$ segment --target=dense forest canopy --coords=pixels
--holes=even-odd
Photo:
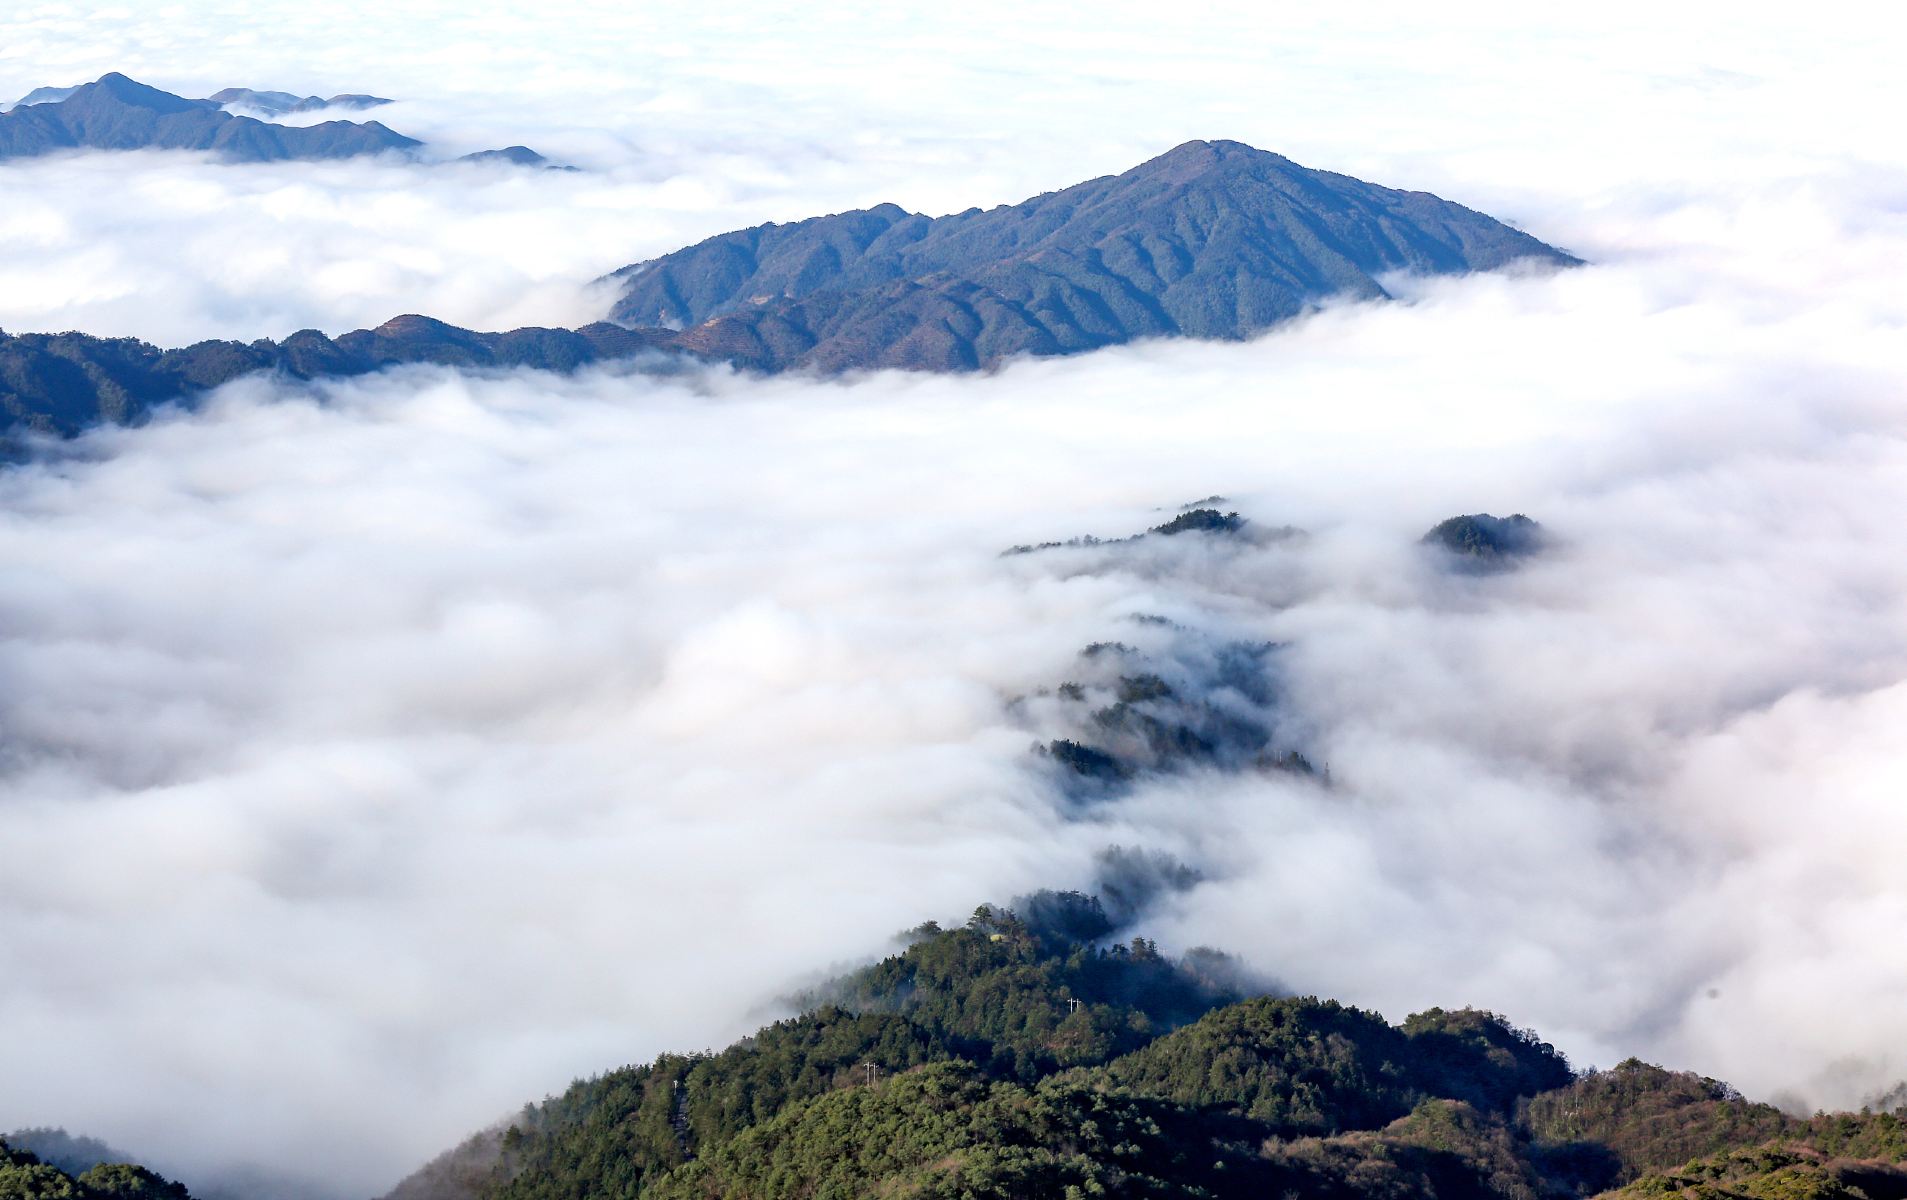
[[[1242,966],[1207,948],[1174,958],[1128,928],[1141,905],[1049,890],[977,911],[959,927],[928,922],[906,933],[901,950],[796,999],[801,1011],[719,1052],[672,1054],[584,1080],[463,1143],[399,1184],[388,1200],[836,1200],[880,1196],[930,1200],[1281,1197],[1400,1200],[1667,1200],[1907,1200],[1907,1109],[1798,1117],[1747,1099],[1722,1082],[1629,1059],[1610,1070],[1578,1072],[1541,1037],[1485,1010],[1431,1008],[1394,1025],[1378,1014],[1317,997],[1262,994]],[[0,1200],[192,1200],[186,1187],[63,1130],[33,1129],[0,1142]]]
[[[144,1167],[128,1163],[101,1163],[74,1174],[45,1161],[30,1151],[13,1146],[8,1140],[0,1137],[0,1200],[191,1200],[186,1188]]]
[[[1539,1036],[1487,1011],[1431,1009],[1397,1023],[1329,999],[1252,993],[1247,972],[1214,950],[1172,957],[1126,928],[1131,909],[1075,892],[1041,892],[1006,907],[985,906],[954,928],[930,922],[907,933],[900,951],[798,998],[802,1012],[718,1053],[668,1056],[585,1080],[468,1141],[400,1184],[391,1200],[694,1200],[802,1197],[1395,1197],[1566,1200],[1622,1189],[1625,1200],[1674,1195],[1782,1200],[1907,1200],[1907,1111],[1798,1118],[1746,1099],[1718,1081],[1629,1060],[1610,1070],[1577,1072]]]

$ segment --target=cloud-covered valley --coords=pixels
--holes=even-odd
[[[1889,733],[1906,675],[1898,351],[1886,318],[1823,343],[1807,310],[1776,318],[1691,274],[1673,307],[1646,269],[1434,284],[1406,305],[1338,309],[1248,345],[1152,344],[965,379],[885,375],[844,383],[703,373],[467,376],[427,369],[301,389],[248,380],[198,414],[92,435],[3,476],[8,881],[8,1109],[182,1154],[204,1134],[265,1160],[332,1161],[351,1146],[360,1190],[574,1072],[739,1033],[811,969],[877,949],[897,925],[1049,883],[1084,884],[1109,843],[1164,849],[1209,877],[1150,920],[1168,944],[1221,943],[1291,985],[1382,1007],[1485,1003],[1538,1026],[1585,1063],[1641,1052],[1810,1100],[1847,1102],[1887,1082],[1903,977],[1872,954],[1902,905]],[[1199,636],[1284,642],[1282,697],[1334,784],[1252,774],[1174,776],[1082,808],[1053,783],[1011,701],[1069,679],[1089,642],[1145,639],[1137,614],[1163,615]],[[1304,526],[1308,539],[998,555],[1011,544],[1144,529],[1175,503],[1217,492],[1258,522]],[[1450,574],[1414,542],[1438,517],[1476,510],[1534,512],[1557,541],[1510,574]]]
[[[15,94],[116,69],[193,92],[229,85],[401,95],[389,123],[458,149],[520,141],[591,169],[578,175],[371,163],[232,168],[179,155],[79,156],[0,166],[0,325],[187,340],[346,329],[412,310],[479,327],[591,320],[598,273],[721,230],[892,199],[930,213],[1005,201],[1124,167],[1189,136],[1232,136],[1383,183],[1427,187],[1520,223],[1596,264],[1560,274],[1395,282],[1400,304],[1335,307],[1248,344],[1149,343],[962,378],[884,374],[832,381],[703,370],[469,374],[419,368],[312,386],[250,378],[138,430],[102,430],[0,473],[0,1129],[52,1122],[105,1137],[196,1183],[249,1163],[293,1167],[326,1194],[369,1195],[460,1136],[583,1073],[744,1033],[817,969],[877,952],[897,928],[1042,886],[1088,886],[1109,844],[1169,852],[1205,876],[1149,913],[1142,930],[1174,948],[1219,944],[1288,985],[1384,1010],[1478,1003],[1537,1028],[1584,1066],[1639,1053],[1804,1105],[1857,1103],[1907,1074],[1900,723],[1907,706],[1906,173],[1859,94],[1879,78],[1878,39],[1659,20],[1659,28],[1429,30],[1377,20],[1285,27],[1213,9],[1161,42],[1136,6],[1067,54],[1067,22],[1029,16],[1014,43],[830,12],[811,27],[607,13],[595,38],[475,5],[428,17],[366,6],[364,39],[344,45],[312,9],[198,6],[184,23],[125,13],[89,24],[53,5],[0,19],[0,72]],[[1144,648],[1278,642],[1279,712],[1332,783],[1275,772],[1181,772],[1082,803],[1040,757],[1042,695],[1079,673],[1081,647],[1106,640]],[[1416,542],[1441,517],[1483,511],[1540,518],[1551,543],[1514,572],[1457,573]],[[1210,494],[1290,539],[1174,538],[1001,557],[1013,545],[1133,534]]]

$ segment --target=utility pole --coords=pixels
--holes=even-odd
[[[861,1064],[864,1072],[864,1078],[866,1085],[871,1087],[878,1081],[880,1069],[871,1059]]]
[[[1069,1006],[1069,1013],[1076,1013],[1082,1006],[1082,1002],[1076,998],[1068,998],[1067,1002]]]

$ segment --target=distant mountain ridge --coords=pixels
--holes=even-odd
[[[67,87],[45,86],[35,88],[24,97],[10,105],[0,106],[1,111],[38,104],[57,102],[65,99],[77,91],[81,84]]]
[[[1012,205],[930,219],[891,205],[729,233],[613,273],[622,286],[607,321],[572,330],[534,328],[482,334],[416,315],[334,338],[309,329],[281,341],[207,342],[176,350],[76,333],[0,335],[0,437],[30,429],[67,437],[97,422],[136,422],[155,405],[185,399],[250,372],[268,369],[299,378],[359,374],[402,362],[570,370],[594,362],[661,350],[762,371],[838,372],[885,368],[954,372],[990,368],[1011,357],[1068,354],[1149,337],[1246,338],[1337,298],[1383,299],[1389,273],[1457,274],[1525,264],[1558,269],[1580,260],[1490,217],[1427,193],[1400,191],[1309,168],[1239,143],[1194,141],[1131,169]],[[118,78],[104,93],[141,96],[154,112],[204,116],[201,105]],[[27,110],[21,116],[90,102],[78,97]],[[534,153],[513,147],[498,156],[517,162]]]
[[[221,109],[249,109],[272,116],[283,116],[287,113],[317,113],[318,109],[373,109],[391,102],[387,97],[351,92],[325,97],[321,95],[293,95],[289,92],[260,92],[251,88],[221,88],[207,97],[205,102]],[[54,105],[87,84],[75,84],[69,88],[36,88],[9,105],[0,105],[0,113],[40,105]]]
[[[0,159],[33,156],[66,149],[175,149],[212,151],[232,160],[249,162],[342,158],[391,151],[412,151],[424,145],[377,122],[332,121],[306,127],[281,126],[226,112],[216,100],[191,100],[140,83],[114,71],[59,100],[19,106],[0,115]]]
[[[208,104],[223,108],[243,107],[277,116],[332,108],[360,110],[392,103],[391,99],[363,94],[340,94],[326,98],[315,95],[300,97],[288,92],[233,87],[223,89],[206,98]],[[83,84],[66,87],[44,86],[35,89],[11,105],[0,106],[0,111],[63,101],[80,90]]]
[[[314,95],[301,97],[285,92],[233,87],[220,90],[207,98],[226,108],[239,107],[248,108],[274,115],[285,115],[334,108],[361,110],[393,103],[390,99],[363,94],[341,94],[325,98]]]
[[[112,150],[156,149],[210,151],[229,161],[246,163],[338,159],[385,153],[413,155],[425,145],[376,121],[328,121],[308,126],[285,126],[227,110],[239,107],[278,116],[335,107],[361,109],[392,103],[385,98],[358,94],[298,97],[289,93],[227,88],[206,99],[191,99],[158,89],[115,72],[75,88],[39,88],[0,115],[0,160],[81,149]],[[516,165],[546,165],[547,160],[523,146],[466,155],[457,161],[506,162]]]
[[[298,379],[362,375],[398,364],[425,363],[474,368],[524,367],[569,372],[593,362],[628,358],[648,350],[670,348],[668,334],[599,323],[577,329],[525,328],[502,333],[475,332],[416,315],[405,315],[372,329],[353,331],[333,339],[315,330],[303,330],[280,341],[211,341],[165,351],[133,338],[99,338],[77,333],[8,335],[0,331],[0,450],[9,435],[26,431],[70,437],[98,424],[136,424],[157,405],[183,399],[262,370]]]
[[[1385,298],[1380,276],[1393,272],[1448,274],[1497,269],[1520,260],[1563,267],[1579,260],[1501,222],[1428,193],[1398,191],[1308,167],[1234,141],[1192,141],[1117,176],[1099,178],[1014,205],[931,218],[886,205],[785,225],[767,225],[723,235],[615,273],[624,283],[610,318],[621,323],[684,329],[680,345],[706,355],[771,370],[806,367],[829,371],[879,367],[950,370],[984,368],[1014,355],[1068,353],[1154,336],[1244,338],[1334,298]]]

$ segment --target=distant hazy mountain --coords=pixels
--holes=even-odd
[[[360,110],[392,103],[386,98],[361,94],[301,97],[283,92],[228,87],[205,99],[187,99],[112,73],[95,82],[71,88],[38,88],[0,115],[0,159],[34,156],[69,149],[169,149],[210,150],[233,162],[345,158],[387,152],[413,154],[424,145],[377,122],[330,121],[305,127],[287,126],[259,120],[243,112],[263,112],[272,117],[334,108]],[[494,162],[565,170],[523,145],[462,156],[458,161]]]
[[[8,108],[14,108],[60,101],[66,99],[78,90],[80,85],[76,85],[69,87],[58,87],[48,86],[35,89]]]
[[[262,91],[244,88],[225,88],[208,98],[226,108],[245,108],[275,116],[314,111],[330,108],[361,110],[392,103],[390,99],[361,94],[343,94],[326,98],[311,96],[300,97],[281,91]]]
[[[71,1175],[79,1175],[100,1164],[132,1162],[134,1157],[95,1138],[71,1134],[61,1128],[38,1127],[17,1130],[0,1136],[1,1140],[16,1150],[30,1152],[43,1162]]]
[[[571,172],[578,171],[576,167],[551,163],[549,159],[525,146],[516,145],[500,149],[488,150],[464,155],[453,161],[467,163],[499,163],[522,167],[540,167],[544,169]]]
[[[0,335],[0,435],[23,428],[68,435],[99,421],[133,422],[154,404],[186,397],[258,369],[301,377],[361,373],[404,361],[567,370],[596,361],[659,349],[766,370],[840,371],[884,367],[952,371],[990,366],[1011,355],[1069,353],[1150,336],[1244,338],[1334,297],[1383,298],[1380,275],[1400,271],[1438,275],[1495,269],[1519,261],[1562,267],[1578,260],[1494,219],[1426,193],[1397,191],[1305,167],[1235,142],[1191,142],[1132,170],[1009,206],[933,219],[891,206],[729,233],[616,273],[624,285],[609,322],[574,330],[536,329],[480,334],[414,315],[331,339],[309,329],[278,342],[208,342],[176,350],[76,333]],[[0,123],[73,106],[131,107],[127,94],[181,118],[240,120],[112,76],[64,102],[0,118]],[[541,156],[514,148],[471,157],[534,165]]]
[[[300,97],[290,93],[239,88],[226,88],[205,99],[213,105],[224,108],[245,108],[275,116],[331,108],[360,110],[392,103],[390,99],[361,94],[341,94],[326,98],[315,96]],[[78,91],[83,84],[69,87],[38,87],[10,106],[0,106],[0,110],[64,101]]]
[[[235,161],[257,162],[293,159],[334,159],[394,150],[411,151],[423,145],[376,122],[332,121],[301,128],[271,124],[224,111],[216,99],[192,100],[147,86],[118,73],[110,73],[59,100],[21,106],[0,115],[0,158],[33,156],[65,149],[169,149],[210,150]]]
[[[931,218],[886,205],[785,225],[767,225],[728,234],[616,273],[625,282],[611,318],[624,324],[682,329],[683,348],[765,369],[811,367],[827,371],[874,367],[957,370],[988,366],[1010,355],[1068,353],[1154,335],[1243,338],[1335,297],[1381,298],[1380,275],[1396,271],[1443,274],[1496,269],[1518,259],[1565,266],[1578,260],[1498,221],[1427,193],[1398,191],[1306,167],[1239,143],[1194,141],[1117,176],[1097,179],[1009,206]]]

